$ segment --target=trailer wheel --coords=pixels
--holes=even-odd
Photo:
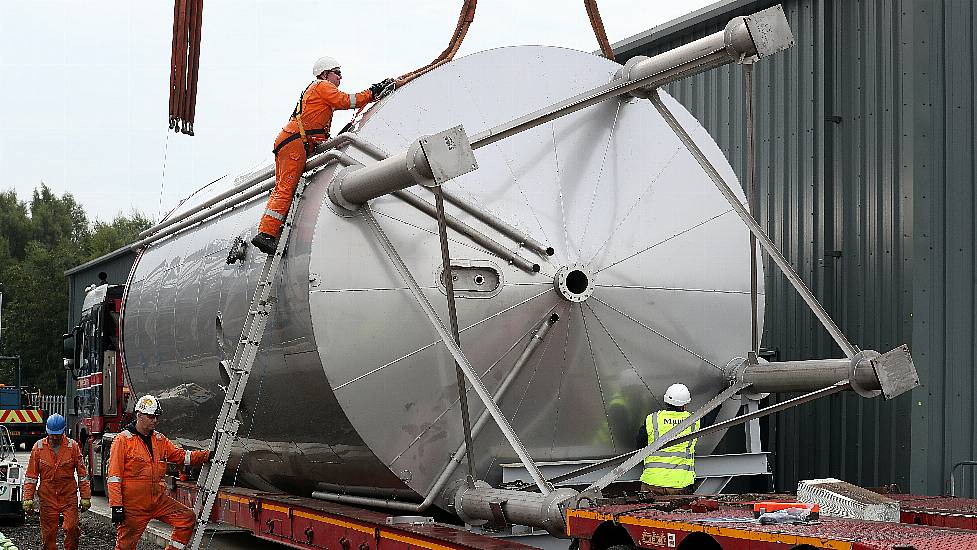
[[[625,528],[612,522],[608,521],[597,527],[591,538],[591,548],[594,550],[636,550],[632,539]]]

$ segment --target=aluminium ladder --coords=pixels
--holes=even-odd
[[[218,492],[229,459],[231,447],[241,423],[238,416],[240,406],[275,299],[272,295],[272,287],[280,272],[292,225],[293,218],[308,182],[303,176],[299,181],[289,210],[283,224],[275,253],[267,256],[238,342],[228,372],[230,378],[221,410],[218,416],[212,441],[215,441],[210,463],[203,466],[198,479],[194,508],[196,515],[196,525],[187,547],[191,550],[199,550]]]

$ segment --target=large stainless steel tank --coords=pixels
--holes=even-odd
[[[542,321],[555,312],[560,318],[498,403],[535,460],[545,461],[607,457],[635,448],[635,435],[644,416],[660,406],[665,387],[680,380],[690,386],[698,406],[725,388],[722,368],[750,347],[749,235],[734,212],[648,100],[608,101],[477,150],[478,169],[445,185],[556,250],[552,256],[520,252],[541,265],[539,274],[514,267],[453,232],[450,255],[456,264],[481,267],[482,280],[457,297],[462,348],[494,393]],[[243,403],[243,462],[228,472],[239,483],[306,494],[321,489],[385,496],[426,495],[463,440],[454,363],[364,220],[332,205],[324,190],[338,167],[328,166],[315,174],[297,216],[275,311]],[[224,260],[234,237],[251,238],[264,207],[264,196],[151,246],[137,259],[124,310],[124,354],[134,392],[160,394],[164,411],[159,430],[187,444],[205,445],[211,436],[226,380],[218,361],[233,352],[264,255],[252,249],[246,261],[228,266]],[[419,136],[462,124],[471,134],[610,81],[621,65],[590,54],[552,47],[510,47],[460,58],[418,79],[370,109],[358,134],[390,153],[401,151]],[[373,200],[373,212],[430,299],[446,319],[436,222],[394,196]],[[498,428],[490,423],[473,442],[478,476],[494,484],[500,479],[500,463],[517,461]],[[670,97],[664,98],[728,182],[737,180],[720,150],[694,118]],[[576,285],[583,301],[571,301],[553,283],[559,269],[570,266],[586,274]],[[449,204],[448,212],[503,242],[505,238]],[[473,419],[485,408],[469,393]],[[373,161],[350,146],[346,152],[365,162]],[[427,190],[413,189],[430,201]]]

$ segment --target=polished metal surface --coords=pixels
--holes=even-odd
[[[455,311],[449,310],[452,326],[450,333],[411,272],[368,206],[361,208],[361,216],[370,226],[389,259],[408,288],[412,297],[427,318],[429,325],[433,327],[455,362],[457,369],[461,371],[458,375],[459,405],[463,415],[463,424],[466,434],[466,445],[472,449],[469,427],[467,402],[464,391],[467,383],[471,385],[487,410],[493,418],[509,445],[532,475],[541,493],[545,495],[552,491],[552,487],[545,481],[518,435],[513,430],[507,419],[475,370],[461,346]],[[448,306],[452,308],[455,296],[450,284],[447,289],[449,299]],[[443,225],[440,235],[442,247],[447,247],[447,238]],[[475,478],[474,465],[469,452],[470,477]],[[442,251],[442,261],[448,257]],[[450,265],[443,265],[443,269],[450,269]],[[443,209],[443,204],[439,204],[439,209]]]
[[[854,362],[848,359],[825,359],[818,360],[779,362],[766,362],[755,365],[743,364],[735,376],[736,380],[749,384],[749,390],[758,393],[785,393],[809,391],[813,388],[825,387],[839,380],[848,378],[854,380],[862,387],[870,391],[881,390],[881,385],[871,362]]]
[[[489,129],[473,135],[471,139],[472,148],[477,149],[497,142],[540,125],[547,123],[618,96],[629,93],[636,97],[644,97],[654,90],[669,83],[750,57],[764,57],[793,45],[793,36],[782,9],[777,6],[746,17],[736,17],[729,21],[724,30],[679,46],[652,58],[644,58],[622,70],[616,71],[610,83],[585,91],[560,102],[542,106],[526,115],[500,123]],[[761,41],[754,43],[750,25],[765,29]]]
[[[698,407],[725,388],[723,367],[750,347],[749,233],[691,154],[647,100],[609,100],[474,150],[479,169],[443,184],[445,189],[556,251],[540,257],[538,274],[519,269],[456,233],[449,231],[451,259],[478,265],[489,261],[500,272],[500,289],[489,297],[457,295],[462,350],[490,394],[500,393],[499,408],[534,460],[604,459],[634,449],[634,435],[645,415],[661,406],[662,391],[674,381],[689,384]],[[312,176],[293,231],[276,307],[242,405],[242,463],[228,467],[230,482],[310,494],[321,482],[336,487],[374,487],[371,496],[417,494],[416,503],[434,487],[463,441],[453,359],[364,218],[337,207],[325,193],[339,166],[327,165]],[[185,443],[207,445],[227,382],[218,363],[238,336],[263,257],[252,249],[245,261],[228,266],[224,261],[235,236],[250,240],[266,200],[260,196],[148,246],[133,274],[124,316],[125,356],[134,391],[160,393],[165,413],[158,429]],[[458,59],[416,80],[374,106],[363,119],[358,136],[383,151],[404,151],[419,138],[459,125],[474,133],[611,81],[621,65],[589,54],[557,48],[518,47],[493,50]],[[370,202],[375,218],[443,320],[445,316],[436,221],[396,197],[385,196]],[[495,423],[489,423],[473,441],[478,477],[494,484],[501,480],[501,465],[517,458]],[[727,182],[736,179],[715,143],[677,102],[663,98]],[[575,265],[588,275],[585,300],[571,301],[557,290],[559,270]],[[560,316],[504,392],[499,391],[546,315]],[[498,241],[510,237],[449,202],[448,213]],[[346,145],[346,154],[369,166],[378,158]],[[473,401],[470,414],[479,419],[486,407]]]

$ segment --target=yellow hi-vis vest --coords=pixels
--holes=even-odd
[[[696,440],[694,439],[686,442],[664,448],[645,458],[644,469],[640,479],[645,484],[662,487],[673,488],[684,488],[693,484],[695,479],[694,456]],[[647,416],[646,423],[649,445],[690,416],[688,411],[677,411],[659,410]],[[700,428],[697,420],[693,425],[682,431],[679,435],[684,435]]]

